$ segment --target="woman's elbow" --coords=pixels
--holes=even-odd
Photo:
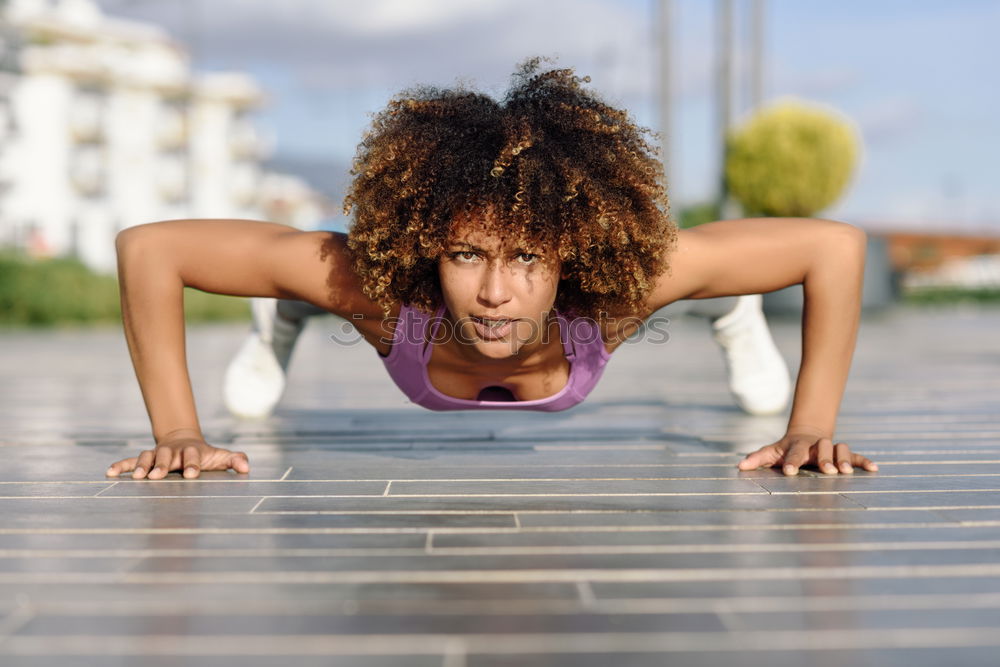
[[[838,222],[829,226],[821,245],[825,253],[834,252],[841,254],[847,253],[857,255],[863,260],[866,252],[868,240],[866,232],[859,227],[846,223]]]
[[[862,229],[846,223],[827,220],[822,220],[823,225],[811,230],[809,236],[808,253],[802,283],[817,275],[838,276],[842,279],[848,275],[863,272],[867,245],[867,235]]]
[[[863,250],[866,248],[868,238],[866,232],[859,227],[846,223],[841,223],[845,233],[850,238],[851,238],[854,244]]]
[[[134,227],[129,227],[118,232],[115,237],[115,244],[116,254],[120,259],[124,257],[127,252],[134,247],[139,235],[139,230]]]
[[[115,248],[119,255],[123,253],[128,248],[134,245],[140,237],[145,235],[146,229],[148,223],[131,226],[123,229],[118,232],[115,237]]]

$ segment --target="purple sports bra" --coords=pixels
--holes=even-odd
[[[610,356],[606,349],[597,324],[588,318],[568,318],[555,311],[566,358],[570,363],[569,377],[565,387],[554,395],[541,399],[522,401],[513,400],[513,394],[501,387],[488,387],[481,391],[477,400],[454,398],[441,393],[429,381],[427,366],[434,346],[427,343],[428,320],[435,320],[429,338],[434,338],[443,318],[444,306],[440,306],[434,314],[430,315],[403,303],[400,311],[390,353],[386,356],[379,355],[394,382],[413,402],[431,410],[512,409],[547,411],[560,411],[571,407],[582,401],[596,385]]]

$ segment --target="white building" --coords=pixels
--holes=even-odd
[[[2,21],[14,32],[20,73],[0,73],[0,244],[27,248],[38,254],[75,255],[97,271],[115,271],[114,237],[121,228],[164,219],[224,217],[268,219],[272,178],[264,179],[260,163],[270,149],[250,120],[249,113],[264,101],[264,94],[248,75],[237,73],[192,74],[186,50],[156,26],[104,16],[91,0],[8,0]],[[283,199],[293,190],[293,201],[283,201],[289,223],[308,228],[323,215],[321,196],[299,183],[297,188],[281,188]]]

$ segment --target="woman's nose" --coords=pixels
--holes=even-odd
[[[497,307],[510,300],[510,291],[509,287],[510,273],[498,262],[494,262],[488,266],[483,277],[479,293],[480,301],[485,305],[491,307]]]

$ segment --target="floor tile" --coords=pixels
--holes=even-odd
[[[0,333],[0,664],[130,666],[339,665],[406,667],[761,665],[991,665],[1000,641],[1000,424],[995,344],[1000,310],[964,313],[897,308],[864,318],[836,436],[879,463],[880,472],[826,478],[808,467],[791,479],[776,469],[738,471],[742,455],[781,437],[788,416],[749,417],[732,404],[724,364],[705,321],[677,317],[667,345],[623,345],[588,401],[562,413],[430,412],[411,405],[386,376],[375,354],[329,344],[330,317],[313,320],[296,347],[285,396],[270,419],[243,422],[228,415],[219,392],[226,364],[246,333],[244,326],[216,325],[189,328],[189,361],[203,429],[210,442],[248,453],[251,474],[215,470],[185,481],[177,471],[160,481],[105,478],[107,465],[152,447],[148,420],[119,326],[100,331]],[[802,338],[798,318],[771,318],[772,333],[795,376]],[[960,348],[939,345],[941,340],[963,340]]]

